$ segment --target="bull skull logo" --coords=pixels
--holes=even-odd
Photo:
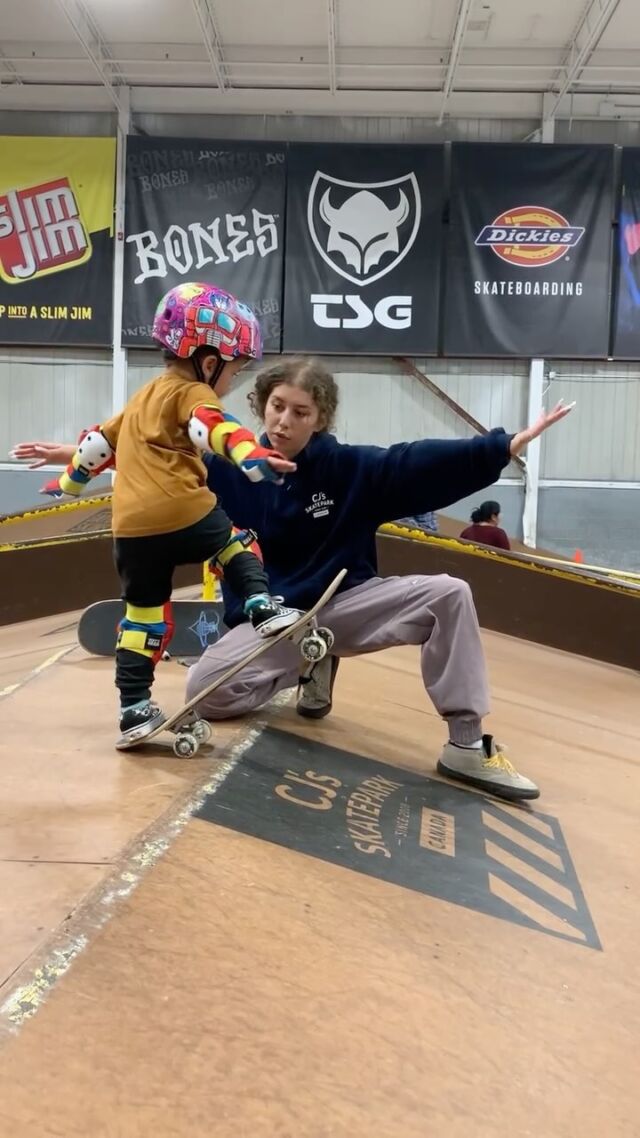
[[[307,209],[309,231],[319,254],[332,269],[353,284],[360,286],[371,284],[396,268],[413,246],[421,221],[421,202],[417,179],[413,173],[389,181],[362,183],[341,180],[317,171],[310,187]],[[346,189],[356,192],[345,194]]]

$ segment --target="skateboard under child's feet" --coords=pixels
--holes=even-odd
[[[173,750],[178,757],[189,758],[196,754],[201,744],[210,741],[213,731],[209,723],[198,716],[197,707],[206,698],[244,668],[276,645],[288,639],[298,646],[302,657],[306,662],[314,662],[323,658],[334,645],[334,636],[330,629],[318,626],[316,616],[334,595],[348,570],[342,569],[314,605],[300,616],[296,622],[271,637],[261,639],[256,633],[256,643],[242,659],[224,672],[210,685],[188,702],[173,715],[168,717],[154,730],[145,734],[142,730],[139,736],[131,732],[119,739],[115,748],[125,751],[151,742],[164,732],[169,732],[175,736]]]

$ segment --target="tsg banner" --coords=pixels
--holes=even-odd
[[[617,279],[613,347],[613,356],[636,359],[640,358],[640,148],[625,148],[622,152],[622,189],[618,233],[618,248]]]
[[[437,354],[438,302],[443,202],[443,148],[438,146],[320,146],[303,144],[290,147],[287,204],[287,248],[283,350],[365,354],[407,353],[416,355]]]
[[[0,342],[7,344],[95,345],[104,346],[111,343],[115,140],[108,138],[26,137],[0,136]]]
[[[534,144],[454,144],[452,148],[452,184],[445,310],[444,355],[499,356],[605,357],[608,353],[609,313],[613,210],[613,148]]]
[[[144,138],[135,136],[128,138],[127,155],[125,260],[123,310],[123,345],[149,347],[152,321],[157,303],[165,291],[180,283],[197,280],[218,284],[249,304],[260,318],[267,351],[280,350],[286,155],[282,145],[242,144],[194,139]]]

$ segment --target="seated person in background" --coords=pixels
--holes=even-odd
[[[511,548],[507,533],[499,526],[500,514],[500,504],[496,501],[488,500],[472,511],[471,518],[472,525],[465,528],[460,535],[460,538],[507,550]]]

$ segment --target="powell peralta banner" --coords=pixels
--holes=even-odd
[[[622,188],[618,230],[618,251],[615,312],[613,336],[613,355],[622,358],[640,359],[640,148],[626,148],[622,150],[621,171]]]
[[[0,342],[7,344],[96,345],[105,346],[111,343],[115,138],[28,137],[0,136]]]
[[[614,183],[613,148],[533,144],[454,144],[452,148],[451,200],[444,329],[444,355],[457,356],[497,356],[606,357],[608,352]]]
[[[286,161],[286,148],[278,144],[219,142],[203,139],[144,138],[133,136],[127,142],[125,249],[123,312],[123,345],[151,347],[151,327],[156,306],[162,295],[177,284],[196,281],[218,284],[251,306],[260,320],[267,351],[280,351]]]
[[[444,185],[442,146],[321,146],[302,144],[290,146],[287,201],[287,231],[283,349],[289,351],[366,354],[436,354],[438,345],[438,304]]]

